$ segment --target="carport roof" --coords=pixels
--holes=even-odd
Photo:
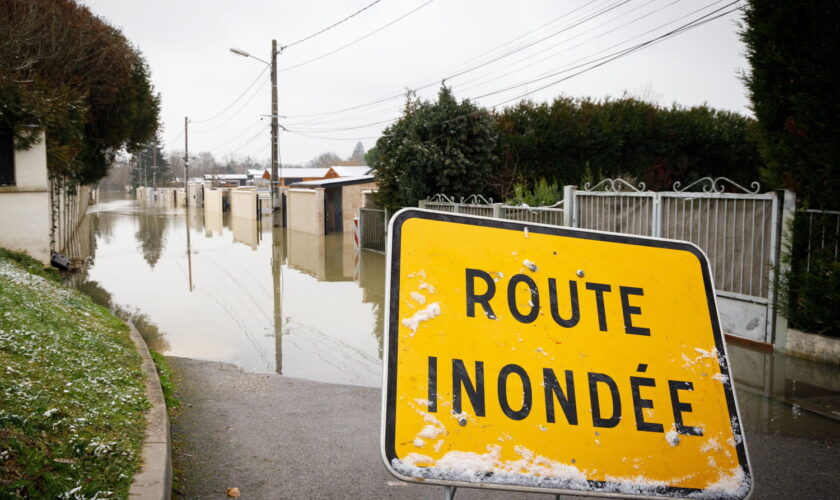
[[[372,175],[360,175],[362,176],[346,177],[342,177],[327,179],[307,181],[304,181],[291,184],[290,187],[308,188],[323,187],[339,187],[347,185],[375,182],[375,177]]]

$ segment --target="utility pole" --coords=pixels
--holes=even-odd
[[[271,194],[273,211],[277,210],[279,206],[279,189],[278,166],[279,157],[278,134],[278,109],[277,86],[277,57],[278,53],[276,40],[272,40],[271,59],[272,104],[271,117]]]
[[[235,48],[230,48],[230,51],[234,54],[255,59],[270,67],[272,87],[271,106],[271,191],[272,207],[275,212],[279,207],[279,178],[278,174],[279,154],[278,131],[278,109],[277,86],[277,56],[282,49],[278,50],[276,40],[272,40],[270,62],[261,59],[243,50]]]
[[[184,157],[184,163],[185,173],[184,180],[185,196],[188,196],[188,166],[189,161],[188,148],[188,117],[185,116],[184,123],[185,152]],[[187,197],[187,207],[189,204],[189,200]]]
[[[153,184],[156,189],[156,184],[157,164],[156,160],[157,154],[157,146],[156,139],[153,144],[152,152],[153,158]]]

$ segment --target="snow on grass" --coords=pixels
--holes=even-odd
[[[82,293],[30,273],[22,266],[0,253],[0,405],[0,456],[5,457],[0,472],[0,485],[13,497],[62,498],[88,498],[125,497],[138,461],[145,425],[143,411],[148,407],[139,357],[129,339],[126,326]]]

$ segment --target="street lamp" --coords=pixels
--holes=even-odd
[[[279,196],[278,189],[279,185],[278,170],[279,149],[278,144],[278,126],[277,73],[277,56],[279,52],[277,48],[277,41],[272,39],[271,58],[270,63],[255,56],[246,51],[235,48],[230,48],[230,51],[234,54],[255,59],[269,66],[271,71],[272,90],[271,133],[271,190],[272,206],[275,211],[279,206]]]

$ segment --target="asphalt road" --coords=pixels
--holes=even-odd
[[[238,487],[243,499],[404,498],[443,499],[445,490],[439,486],[407,484],[392,477],[385,469],[379,454],[380,389],[325,384],[280,376],[246,373],[231,365],[172,357],[170,361],[176,376],[177,394],[183,405],[172,422],[173,462],[176,476],[173,498],[205,499],[226,498],[227,488]],[[802,420],[803,434],[791,436],[778,435],[773,423],[775,417],[769,416],[767,422],[754,426],[745,425],[755,483],[750,499],[832,499],[840,497],[840,422],[815,420],[820,432],[814,432],[815,425],[808,419]],[[470,489],[458,489],[456,500],[476,499],[555,498],[549,495]]]

